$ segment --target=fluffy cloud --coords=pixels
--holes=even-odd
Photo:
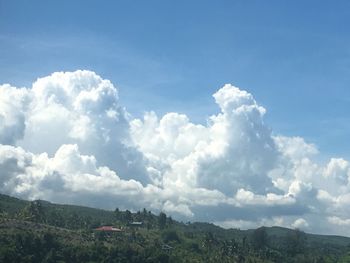
[[[66,72],[68,73],[58,72],[50,76],[38,79],[30,90],[31,101],[25,114],[25,134],[16,144],[33,153],[46,152],[52,156],[62,144],[77,144],[82,153],[95,156],[99,165],[105,165],[115,170],[124,178],[131,179],[136,179],[144,183],[147,182],[147,172],[144,167],[142,154],[129,145],[129,124],[126,111],[118,104],[118,92],[111,82],[104,79],[89,71]]]
[[[3,85],[0,85],[0,143],[5,144],[13,144],[17,140],[23,137],[25,128],[25,112],[27,107],[28,101],[28,92],[25,88],[19,89],[14,88],[7,84]]]
[[[298,229],[304,229],[308,228],[309,224],[308,223],[305,219],[301,218],[298,218],[292,225],[293,228]]]
[[[346,228],[350,211],[349,162],[341,158],[333,158],[324,164],[314,161],[319,154],[315,145],[307,143],[303,138],[274,135],[264,121],[265,109],[256,102],[252,94],[231,85],[225,85],[212,96],[220,110],[218,114],[209,117],[206,124],[195,124],[185,115],[174,112],[159,116],[154,112],[146,112],[142,118],[133,119],[119,103],[117,88],[112,83],[89,71],[59,72],[35,81],[31,88],[16,88],[7,84],[0,86],[0,192],[31,199],[39,198],[59,202],[82,204],[110,208],[118,207],[132,209],[149,208],[156,211],[162,210],[181,219],[206,220],[228,227],[255,227],[261,225],[277,225],[310,230],[320,232],[350,234]]]
[[[266,193],[270,191],[275,191],[271,180],[266,173],[273,168],[278,155],[270,130],[263,122],[263,116],[266,110],[258,105],[250,94],[230,85],[226,85],[213,95],[221,111],[218,115],[211,116],[206,126],[191,123],[187,116],[174,113],[168,113],[160,119],[152,112],[145,115],[143,120],[138,119],[131,121],[131,133],[135,143],[139,148],[152,162],[153,168],[163,171],[162,186],[168,186],[174,184],[178,187],[188,186],[219,190],[228,195],[233,195],[240,187],[260,193]]]
[[[348,226],[346,227],[350,226],[350,219],[342,219],[338,217],[334,216],[330,217],[328,219],[330,223],[341,226]]]
[[[331,178],[335,180],[340,184],[341,184],[345,186],[349,184],[350,172],[350,166],[349,162],[341,158],[332,158],[325,169],[324,173],[325,177]]]
[[[120,200],[126,203],[130,199],[143,194],[144,188],[140,182],[133,180],[123,180],[113,171],[106,167],[100,167],[96,166],[96,157],[83,155],[80,153],[77,145],[62,145],[51,159],[46,153],[38,155],[26,152],[22,148],[10,146],[2,146],[0,149],[0,169],[7,172],[1,178],[0,191],[30,199],[43,199],[67,201],[70,199],[74,202],[87,202],[81,199],[82,196],[90,195],[96,197],[110,196],[111,200],[107,203],[115,205],[116,200]]]

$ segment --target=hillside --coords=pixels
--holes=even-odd
[[[344,237],[308,234],[300,231],[277,227],[264,227],[252,230],[224,229],[209,223],[187,223],[177,222],[163,213],[156,215],[144,209],[135,213],[120,210],[110,211],[79,206],[55,204],[40,200],[30,202],[5,195],[0,195],[0,262],[219,262],[350,262],[350,238]],[[117,232],[99,231],[94,230],[102,225],[111,226],[122,230]],[[141,225],[132,226],[133,221],[142,222]]]

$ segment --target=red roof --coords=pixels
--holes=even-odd
[[[100,227],[95,229],[95,230],[100,231],[107,231],[118,232],[122,231],[121,229],[113,227],[114,226],[102,226]]]

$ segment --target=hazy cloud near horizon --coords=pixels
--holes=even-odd
[[[102,78],[93,72],[79,70],[74,72],[57,72],[36,81],[29,88],[17,88],[8,84],[0,85],[0,192],[30,199],[44,199],[56,202],[82,204],[111,209],[116,207],[132,209],[148,208],[154,211],[162,211],[184,220],[206,220],[227,227],[247,228],[262,225],[277,225],[302,229],[313,232],[348,235],[350,223],[350,166],[349,161],[339,158],[331,158],[326,164],[315,161],[320,154],[316,146],[308,143],[303,138],[276,135],[263,120],[267,110],[260,106],[251,94],[229,84],[225,85],[212,95],[221,112],[210,117],[205,125],[193,123],[186,115],[173,112],[160,116],[153,112],[146,112],[142,118],[136,120],[119,103],[118,90],[110,81]]]

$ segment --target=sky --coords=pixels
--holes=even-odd
[[[181,220],[209,221],[225,227],[251,228],[261,225],[279,225],[293,228],[297,227],[309,232],[348,235],[350,222],[350,157],[348,141],[350,130],[349,100],[350,62],[350,3],[346,1],[167,1],[35,1],[0,0],[0,172],[0,192],[30,199],[44,199],[56,202],[81,204],[112,209],[116,207],[138,209],[145,207],[157,212],[164,211]]]

